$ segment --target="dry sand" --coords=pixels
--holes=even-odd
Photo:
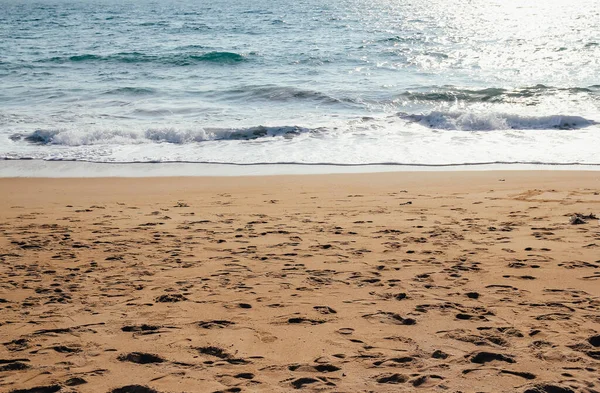
[[[600,392],[600,224],[597,218],[583,217],[581,225],[569,223],[575,213],[600,215],[600,172],[520,172],[462,172],[223,178],[69,179],[0,179],[0,392],[271,392],[302,391],[355,392],[445,391],[450,392]]]

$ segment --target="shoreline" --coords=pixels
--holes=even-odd
[[[326,193],[331,188],[334,193],[340,192],[334,187],[341,187],[353,192],[380,193],[397,188],[415,188],[447,193],[461,193],[470,190],[497,192],[518,191],[524,189],[550,189],[554,186],[576,189],[585,184],[589,186],[600,185],[600,171],[590,170],[498,170],[467,170],[363,172],[351,173],[321,173],[263,174],[245,175],[233,174],[225,176],[213,175],[193,175],[135,176],[31,177],[0,177],[0,186],[13,192],[0,195],[0,202],[17,197],[38,198],[39,195],[31,194],[32,188],[44,194],[46,198],[60,197],[72,193],[78,197],[98,197],[113,196],[117,198],[121,195],[133,198],[137,197],[144,198],[145,194],[159,195],[163,198],[181,192],[185,195],[198,192],[202,197],[224,191],[241,193],[248,192],[254,193],[264,188],[265,193],[279,193],[302,188],[314,189]],[[26,187],[26,192],[18,187]],[[60,192],[54,196],[53,191]]]
[[[582,392],[599,389],[600,258],[600,171],[426,171],[415,172],[266,176],[99,178],[0,178],[0,343],[1,373],[0,390],[35,389],[46,391],[178,393],[199,391],[282,392],[296,391],[399,392],[425,391],[534,392]],[[584,223],[572,226],[570,219],[579,213]]]
[[[0,160],[0,178],[16,178],[20,177],[41,178],[153,177],[170,177],[177,176],[196,177],[298,175],[339,174],[381,173],[396,172],[455,172],[490,171],[600,171],[600,165],[594,165],[573,163],[567,164],[511,163],[480,163],[430,165],[394,164],[300,164],[289,163],[269,164],[239,164],[174,162],[156,163],[103,163],[76,161],[12,160]]]

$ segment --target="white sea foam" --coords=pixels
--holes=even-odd
[[[597,124],[562,131],[555,128],[538,128],[540,123],[549,125],[561,124],[541,117],[526,124],[530,129],[504,129],[488,130],[480,124],[470,126],[473,130],[442,129],[426,126],[417,121],[392,116],[359,120],[322,128],[276,127],[253,127],[245,129],[197,130],[193,131],[173,128],[130,131],[104,130],[85,130],[37,131],[26,137],[0,138],[0,158],[11,159],[68,160],[102,162],[186,162],[246,164],[278,164],[283,163],[351,165],[394,164],[421,165],[447,165],[489,163],[592,164],[600,164],[597,149],[600,144],[600,128]],[[568,121],[585,122],[576,118]]]

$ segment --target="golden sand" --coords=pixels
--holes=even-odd
[[[68,179],[0,179],[0,391],[49,392],[277,392],[300,391],[349,392],[596,392],[600,391],[600,221],[600,172],[507,172],[441,172],[225,178]]]

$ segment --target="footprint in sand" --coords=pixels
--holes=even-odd
[[[120,361],[126,361],[139,364],[143,364],[162,363],[166,361],[166,360],[157,355],[153,354],[138,352],[131,352],[133,353],[123,354],[116,358]]]
[[[116,388],[110,391],[110,393],[161,393],[158,391],[153,389],[146,386],[138,385],[128,385],[118,388]]]

